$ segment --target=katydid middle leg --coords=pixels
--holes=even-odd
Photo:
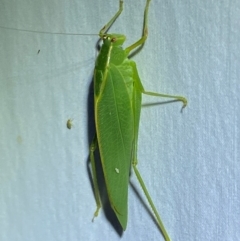
[[[94,211],[94,216],[92,220],[93,221],[96,216],[97,218],[100,208],[102,207],[100,199],[100,194],[97,179],[96,167],[94,153],[96,149],[98,144],[97,138],[96,134],[90,146],[90,151],[89,149],[90,155],[90,159],[92,170],[92,176],[94,192],[97,208],[95,212]]]

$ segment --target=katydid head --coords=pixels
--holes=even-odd
[[[120,34],[103,34],[103,35],[99,37],[102,39],[104,43],[108,43],[114,46],[120,46],[125,42],[126,38],[124,35]]]

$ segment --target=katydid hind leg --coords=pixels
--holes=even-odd
[[[97,179],[96,165],[95,160],[94,153],[98,145],[97,137],[96,134],[90,146],[90,160],[92,168],[92,176],[94,192],[97,208],[94,214],[92,221],[94,221],[94,218],[97,217],[100,209],[102,207],[100,199],[100,194]]]
[[[134,85],[134,93],[133,97],[134,101],[133,107],[134,117],[134,136],[133,157],[132,164],[134,171],[148,201],[155,216],[158,226],[164,237],[166,241],[170,241],[170,239],[167,233],[155,206],[149,194],[142,178],[137,168],[138,159],[137,158],[137,150],[138,136],[139,126],[141,107],[141,97],[144,90],[143,86],[139,78],[139,77],[135,62],[132,61],[131,64],[133,69],[134,79],[135,80]]]
[[[166,230],[158,212],[153,202],[149,193],[139,172],[137,168],[137,160],[134,160],[133,167],[135,173],[142,189],[149,203],[156,218],[157,223],[161,232],[162,233],[165,240],[166,241],[171,241],[171,240]]]

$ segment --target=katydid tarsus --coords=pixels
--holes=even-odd
[[[107,34],[108,30],[121,13],[123,9],[123,1],[119,0],[119,10],[104,27],[100,30],[99,35],[103,42],[100,52],[97,58],[94,73],[94,106],[96,130],[96,135],[90,147],[90,157],[93,173],[93,179],[95,195],[97,207],[93,217],[97,217],[101,204],[96,174],[96,167],[95,163],[94,152],[98,146],[110,204],[119,221],[124,231],[127,227],[128,209],[128,188],[130,167],[133,166],[133,169],[156,218],[157,223],[165,239],[170,240],[168,233],[167,233],[139,172],[137,168],[138,159],[137,158],[137,147],[142,94],[152,96],[172,98],[183,102],[183,109],[187,104],[187,100],[183,97],[156,93],[145,91],[139,77],[135,62],[128,58],[131,51],[143,45],[147,38],[148,32],[148,13],[149,5],[151,0],[147,0],[144,13],[143,35],[140,39],[125,49],[121,48],[125,40],[125,36],[121,34]],[[116,176],[116,165],[118,171]]]

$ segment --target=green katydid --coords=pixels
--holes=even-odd
[[[97,217],[101,204],[96,174],[96,169],[94,153],[98,145],[99,151],[110,204],[123,230],[127,228],[128,209],[127,205],[128,201],[128,190],[129,176],[131,164],[139,182],[152,209],[159,227],[165,239],[170,240],[169,236],[165,229],[163,224],[147,190],[139,172],[137,168],[137,146],[142,94],[153,96],[172,98],[183,102],[183,109],[187,104],[186,98],[179,96],[175,96],[145,91],[139,77],[135,62],[128,58],[130,52],[140,46],[146,41],[148,33],[148,13],[149,5],[151,0],[146,0],[144,15],[143,35],[139,40],[125,49],[121,48],[125,40],[125,36],[121,34],[107,34],[108,30],[121,13],[123,9],[123,0],[119,0],[119,10],[104,27],[100,30],[99,35],[103,43],[97,58],[94,73],[94,106],[96,130],[96,134],[90,146],[90,158],[92,169],[94,189],[97,207],[93,217]]]
[[[96,134],[90,147],[90,159],[92,167],[94,190],[97,207],[93,217],[97,217],[101,204],[97,180],[94,153],[98,145],[109,199],[112,208],[116,215],[123,230],[125,230],[127,226],[128,210],[127,206],[128,198],[128,190],[129,176],[131,165],[134,171],[155,216],[158,225],[163,235],[165,240],[170,240],[169,236],[163,224],[137,168],[138,161],[137,158],[137,147],[142,95],[143,94],[151,96],[171,98],[183,102],[183,109],[187,104],[187,100],[183,97],[156,93],[145,91],[139,77],[135,62],[127,58],[131,51],[143,45],[147,38],[148,32],[148,13],[149,5],[151,0],[146,0],[144,18],[143,35],[139,40],[125,49],[121,49],[126,37],[120,34],[106,34],[107,31],[122,12],[123,8],[123,0],[119,0],[119,9],[109,22],[100,30],[99,36],[104,41],[97,59],[94,74],[94,96],[95,110]],[[67,128],[71,130],[72,124],[72,119],[67,120]],[[39,31],[12,29],[28,32],[39,32]],[[48,34],[63,34],[59,33],[40,32]],[[87,34],[75,34],[78,35],[89,35]],[[9,29],[4,27],[0,28]]]

